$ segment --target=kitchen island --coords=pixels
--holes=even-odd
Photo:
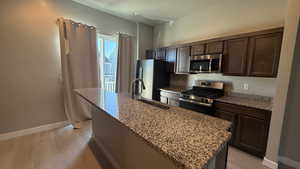
[[[116,169],[207,169],[225,169],[227,157],[227,144],[232,134],[227,130],[232,126],[230,122],[191,111],[173,106],[168,109],[161,108],[136,100],[132,99],[127,95],[110,92],[99,89],[76,89],[76,93],[93,105],[92,118],[93,138]]]

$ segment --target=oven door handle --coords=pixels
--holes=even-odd
[[[208,107],[212,107],[212,104],[198,102],[186,99],[180,98],[178,99],[181,101],[190,103],[204,106]]]

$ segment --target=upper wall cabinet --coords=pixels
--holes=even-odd
[[[155,54],[156,52],[155,59],[160,60],[165,60],[166,58],[166,48],[160,48],[156,49],[156,50]]]
[[[250,41],[249,60],[248,73],[250,76],[271,77],[276,77],[277,73],[280,55],[281,46],[282,38],[282,33],[272,33],[274,34],[269,34],[251,37]]]
[[[154,59],[155,57],[155,50],[149,49],[147,50],[146,51],[146,59]]]
[[[166,61],[168,62],[168,66],[167,68],[168,72],[173,73],[176,71],[176,64],[177,52],[177,48],[167,48],[166,51]]]
[[[226,41],[224,46],[223,65],[223,73],[226,75],[230,75],[241,76],[246,75],[247,60],[248,50],[248,43],[249,39],[247,38],[238,38],[240,39],[235,39]]]
[[[201,55],[205,54],[205,44],[201,44],[199,45],[195,45],[191,47],[191,55],[193,56],[197,55]]]
[[[203,41],[195,42],[188,44],[183,44],[165,48],[160,48],[152,50],[147,50],[146,54],[147,58],[165,60],[171,63],[175,63],[167,70],[175,70],[176,73],[182,73],[187,74],[189,71],[190,56],[193,56],[209,54],[223,54],[222,65],[222,72],[224,75],[235,76],[244,76],[267,77],[276,77],[277,75],[283,32],[283,28],[272,29],[249,33],[217,38]]]
[[[206,48],[205,53],[208,54],[216,54],[223,53],[223,41],[216,41],[218,42],[213,42],[206,44]]]
[[[224,75],[243,76],[269,77],[276,77],[277,75],[279,61],[281,48],[282,38],[283,33],[282,29],[273,29],[275,30],[256,32],[251,34],[251,35],[235,39],[225,40],[225,46],[223,60],[223,71]]]
[[[189,46],[187,47],[179,47],[178,49],[177,58],[176,69],[176,73],[183,74],[187,74],[189,71],[190,52],[190,48]]]

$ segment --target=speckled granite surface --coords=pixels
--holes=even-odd
[[[232,95],[222,97],[214,100],[216,100],[216,101],[228,103],[245,106],[253,108],[261,109],[265,110],[272,111],[272,98],[263,96],[251,95],[235,93],[230,94]]]
[[[172,106],[167,110],[160,109],[139,101],[133,100],[129,97],[125,95],[108,92],[98,89],[77,89],[76,92],[82,97],[98,108],[106,112],[111,117],[127,127],[135,134],[143,139],[148,144],[174,162],[179,168],[188,169],[198,169],[205,168],[209,162],[220,150],[228,141],[232,134],[226,130],[231,126],[230,122],[201,114],[183,109],[178,107]]]

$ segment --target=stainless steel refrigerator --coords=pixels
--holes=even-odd
[[[148,99],[160,101],[160,88],[164,88],[169,86],[170,82],[170,75],[167,71],[167,67],[168,63],[166,61],[160,60],[148,59],[144,59],[146,60],[138,60],[137,65],[137,69],[136,74],[137,72],[137,78],[139,78],[143,79],[145,85],[145,89],[141,89],[141,85],[136,85],[139,86],[137,90],[140,92],[142,97]]]

